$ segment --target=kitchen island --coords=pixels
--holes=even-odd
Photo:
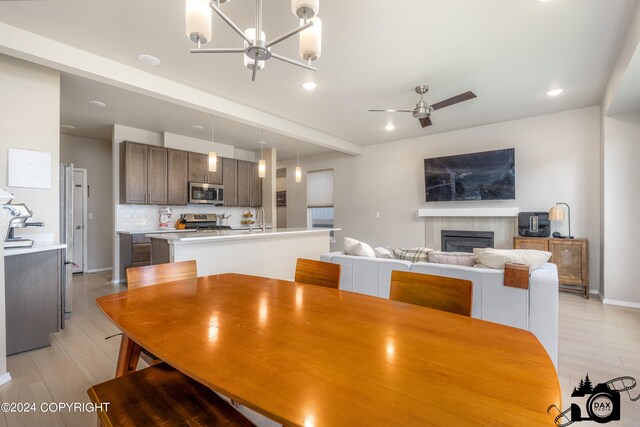
[[[151,234],[147,235],[151,240],[151,264],[190,260],[197,260],[198,276],[202,276],[232,272],[288,280],[293,280],[297,258],[319,259],[320,255],[330,251],[330,232],[338,229],[318,228],[311,229],[299,228],[289,228],[285,229],[269,229],[264,232],[260,229],[248,230],[224,230],[205,232]]]

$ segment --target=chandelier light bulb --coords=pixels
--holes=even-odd
[[[318,16],[308,20],[313,22],[313,25],[300,33],[300,56],[305,60],[309,60],[313,61],[318,59],[321,55],[322,22]],[[304,25],[304,20],[301,20],[301,25]]]
[[[294,15],[300,18],[304,19],[306,14],[306,18],[310,19],[317,15],[319,11],[319,0],[292,0],[292,11]]]
[[[302,173],[301,168],[300,166],[296,166],[295,171],[295,181],[296,183],[300,183],[302,180]]]
[[[186,0],[185,7],[186,11],[185,15],[186,17],[186,34],[188,38],[197,43],[206,43],[210,41],[212,37],[212,12],[209,6],[209,0]]]
[[[244,66],[253,71],[254,60],[249,57],[245,54],[243,54]],[[248,28],[244,33],[248,38],[252,40],[256,40],[256,32],[255,28]],[[257,62],[257,69],[260,70],[265,67],[266,61],[262,60]],[[261,31],[260,38],[261,41],[266,41],[266,36],[264,32],[265,31]],[[250,46],[245,40],[244,45],[245,50]]]

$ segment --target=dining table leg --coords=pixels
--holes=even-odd
[[[127,335],[123,333],[116,366],[115,378],[126,375],[135,371],[137,366],[141,351],[141,347],[127,336]]]

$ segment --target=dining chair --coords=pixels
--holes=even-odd
[[[136,267],[131,267],[126,270],[128,291],[167,282],[193,278],[197,278],[197,265],[195,260],[184,261]],[[158,364],[162,361],[150,352],[142,347],[140,356],[145,362],[151,366]]]
[[[431,275],[427,274],[393,270],[391,276],[390,299],[423,306],[466,316],[471,316],[472,296],[472,281],[442,276]]]
[[[184,261],[128,268],[126,272],[128,290],[136,289],[161,283],[197,277],[197,266],[195,260]]]
[[[295,282],[316,285],[338,289],[340,284],[341,265],[332,263],[321,261],[298,258],[296,263]]]

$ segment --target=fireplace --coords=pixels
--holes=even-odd
[[[474,231],[452,230],[441,230],[441,250],[447,252],[473,252],[473,248],[494,248],[494,231]]]

